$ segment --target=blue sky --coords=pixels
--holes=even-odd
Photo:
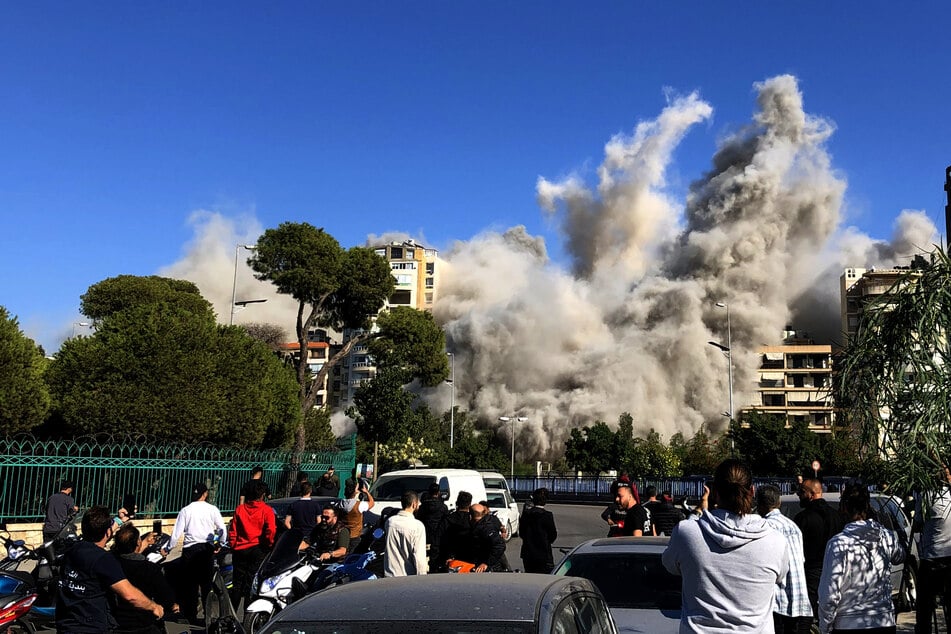
[[[531,233],[545,236],[554,259],[561,258],[559,234],[535,205],[535,180],[591,170],[600,162],[606,140],[661,112],[668,89],[680,95],[696,90],[716,110],[711,123],[692,130],[677,150],[669,177],[672,191],[681,193],[708,168],[718,138],[748,122],[754,106],[753,83],[784,72],[798,76],[807,112],[833,120],[837,129],[828,145],[835,167],[847,179],[846,222],[875,237],[887,238],[901,209],[923,209],[943,229],[943,171],[951,161],[947,112],[949,102],[947,11],[945,5],[838,2],[761,3],[391,2],[260,2],[8,3],[0,11],[0,214],[0,304],[18,317],[22,328],[52,353],[79,316],[79,296],[93,283],[118,274],[152,274],[181,258],[194,230],[187,220],[199,208],[232,217],[251,215],[265,228],[289,219],[323,226],[347,247],[386,231],[407,231],[442,249],[487,229],[524,224]]]

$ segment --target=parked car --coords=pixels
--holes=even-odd
[[[502,525],[505,530],[504,535],[505,541],[509,541],[511,537],[518,534],[519,528],[519,511],[518,506],[506,489],[486,490],[486,499],[488,506],[492,513],[498,517]]]
[[[473,503],[486,499],[486,490],[481,476],[477,471],[464,469],[410,469],[389,472],[379,477],[373,484],[370,491],[376,503],[374,510],[377,514],[386,508],[401,508],[400,499],[405,490],[412,490],[420,494],[426,492],[431,483],[438,482],[440,486],[440,492],[450,511],[454,510],[456,497],[460,491],[466,491],[472,494]]]
[[[289,606],[267,624],[261,634],[326,634],[344,632],[348,634],[391,634],[421,631],[434,634],[618,634],[607,604],[595,585],[585,579],[533,574],[480,574],[458,575],[448,574],[387,578],[365,583],[344,584],[308,596]]]
[[[553,575],[582,577],[594,583],[605,598],[620,633],[646,633],[663,634],[680,632],[682,578],[666,571],[661,561],[661,556],[669,541],[669,537],[619,537],[588,540],[570,550],[554,571]]]
[[[909,551],[904,563],[892,566],[891,577],[893,592],[893,597],[897,611],[910,611],[915,609],[917,594],[917,577],[919,557],[917,543],[912,537],[912,527],[911,522],[902,509],[902,502],[899,498],[885,494],[872,492],[870,496],[871,507],[877,515],[875,519],[887,528],[897,533],[900,541]],[[780,511],[788,517],[793,518],[802,510],[798,495],[782,495]],[[826,492],[823,497],[831,507],[839,508],[840,492]]]

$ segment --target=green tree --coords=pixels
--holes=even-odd
[[[840,422],[859,433],[863,456],[884,456],[884,477],[896,491],[932,491],[941,485],[938,475],[951,459],[951,354],[951,260],[942,248],[934,248],[930,261],[910,270],[886,293],[881,295],[866,307],[856,335],[850,340],[835,382],[837,404],[843,413]]]
[[[346,250],[328,233],[309,224],[284,222],[275,229],[269,229],[259,238],[256,249],[248,262],[259,279],[273,282],[280,293],[292,296],[299,303],[295,331],[301,351],[306,349],[308,333],[315,326],[354,330],[358,332],[312,376],[302,354],[297,364],[300,408],[305,412],[314,406],[318,392],[330,370],[349,354],[353,347],[373,339],[391,337],[393,349],[381,348],[381,353],[390,352],[400,359],[398,366],[407,372],[421,371],[420,378],[427,384],[439,383],[449,371],[442,348],[437,357],[412,359],[401,355],[399,349],[429,349],[437,329],[433,321],[401,315],[382,322],[377,332],[370,329],[372,321],[393,291],[395,284],[388,262],[370,249],[357,247]],[[306,429],[300,425],[295,436],[295,449],[306,445]],[[380,421],[376,414],[361,412],[361,416],[370,421]],[[400,337],[414,337],[412,343],[404,347]],[[423,331],[412,331],[408,323],[418,325]],[[440,361],[445,369],[437,379]]]
[[[800,473],[819,456],[818,440],[815,434],[808,429],[807,423],[803,421],[786,424],[785,417],[753,411],[744,415],[743,424],[734,421],[730,432],[736,444],[736,450],[748,463],[754,474],[761,476],[776,476],[791,477]]]
[[[688,440],[678,433],[671,437],[669,445],[671,450],[680,460],[681,475],[712,475],[717,465],[724,459],[730,456],[731,450],[729,437],[725,434],[713,439],[706,431],[705,427],[701,426],[695,434]]]
[[[619,416],[618,424],[618,428],[615,433],[614,448],[614,454],[612,459],[612,463],[616,468],[623,469],[633,461],[634,456],[633,454],[636,444],[633,425],[634,421],[632,416],[629,413],[625,412]]]
[[[116,306],[116,312],[108,313],[97,307],[97,332],[92,336],[66,340],[47,373],[62,432],[74,434],[115,433],[144,433],[156,438],[184,442],[209,441],[229,446],[249,447],[286,445],[300,417],[295,378],[264,344],[251,338],[239,327],[217,326],[210,304],[176,297],[174,290],[152,303],[110,301],[102,283],[91,288],[86,297],[96,296],[96,306]],[[136,279],[124,275],[119,294],[127,296]],[[141,278],[146,291],[155,287],[155,278]],[[191,295],[187,288],[178,293]]]
[[[680,475],[680,459],[672,449],[664,444],[660,436],[655,430],[651,429],[645,439],[637,439],[630,455],[629,462],[624,464],[624,468],[631,473],[640,476],[654,478],[666,478]]]
[[[42,423],[50,407],[50,397],[43,375],[46,362],[38,346],[21,331],[16,318],[10,316],[6,309],[0,305],[0,434],[9,435],[28,430]]]
[[[115,313],[139,306],[158,304],[175,305],[191,313],[202,314],[212,311],[211,305],[201,295],[197,286],[190,281],[154,276],[145,276],[121,275],[116,277],[105,279],[89,287],[86,293],[81,296],[81,311],[84,315],[97,322]]]
[[[577,471],[600,473],[613,469],[617,466],[615,462],[616,452],[614,447],[615,435],[604,421],[597,421],[594,425],[580,429],[573,428],[566,443],[566,461]]]

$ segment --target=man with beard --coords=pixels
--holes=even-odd
[[[802,509],[794,518],[794,522],[801,529],[805,561],[804,565],[807,591],[814,616],[818,613],[818,591],[826,545],[831,538],[842,530],[844,521],[839,512],[824,500],[821,480],[807,477],[797,491]]]
[[[617,536],[635,536],[652,535],[650,513],[636,499],[630,482],[622,479],[616,483],[616,500],[617,507],[625,512],[624,519],[618,527]]]

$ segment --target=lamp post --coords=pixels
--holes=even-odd
[[[230,309],[230,318],[229,325],[233,325],[234,321],[235,308],[236,304],[236,282],[238,263],[238,257],[240,249],[254,250],[258,248],[254,245],[244,244],[238,244],[235,248],[235,255],[233,281],[232,297]],[[254,302],[245,302],[243,305]],[[256,300],[260,302],[265,300]]]
[[[91,322],[73,322],[72,327],[72,331],[71,338],[74,338],[76,335],[76,326],[84,327],[88,327],[91,326]]]
[[[730,306],[724,302],[716,302],[716,307],[725,308],[727,312],[728,328],[728,340],[726,346],[713,341],[707,342],[722,351],[728,362],[729,400],[729,410],[722,414],[728,417],[732,423],[735,414],[733,392],[734,394],[733,379],[732,348],[732,336]],[[730,436],[731,444],[731,457],[734,452],[734,441],[731,432]]]
[[[449,382],[451,389],[450,412],[450,449],[454,448],[454,370],[454,353],[450,352],[447,352],[448,358],[449,356],[451,369]]]
[[[510,478],[514,480],[515,440],[515,422],[525,422],[529,419],[526,417],[515,417],[501,416],[498,420],[502,422],[511,422],[511,437],[512,441],[511,448],[511,461]]]

